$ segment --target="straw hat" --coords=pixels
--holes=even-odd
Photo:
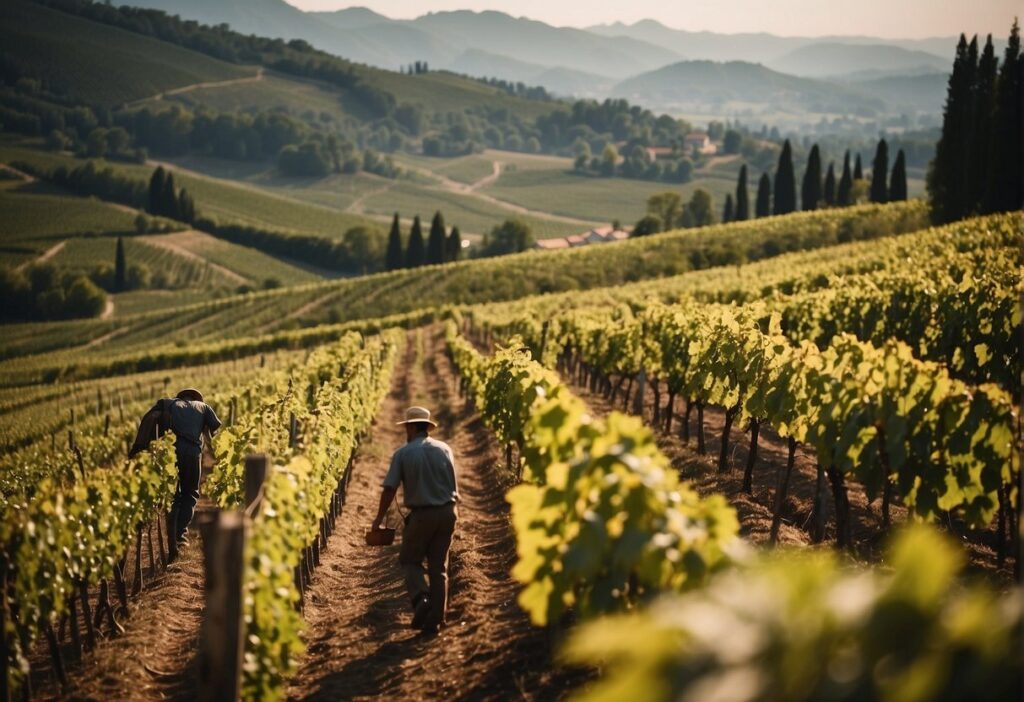
[[[424,423],[436,427],[437,425],[431,418],[431,412],[425,407],[414,406],[407,409],[405,415],[405,420],[397,423],[399,425],[420,423]]]
[[[202,393],[198,390],[193,388],[187,388],[178,392],[175,398],[188,401],[198,401],[203,402],[204,400]]]

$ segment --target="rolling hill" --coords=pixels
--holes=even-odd
[[[803,46],[767,63],[773,70],[805,77],[841,76],[865,71],[882,70],[893,73],[919,74],[924,73],[946,73],[950,64],[948,60],[930,53],[882,44],[869,44],[857,45],[834,42],[823,42]]]
[[[857,113],[884,109],[884,101],[851,89],[824,82],[780,73],[758,64],[736,61],[721,63],[709,61],[685,61],[622,81],[612,89],[614,95],[664,109],[705,110],[713,108],[727,113],[738,105],[780,106],[815,112]]]
[[[924,52],[951,60],[956,46],[956,37],[939,37],[923,39],[885,39],[877,37],[852,36],[798,37],[781,36],[765,33],[747,33],[727,34],[704,31],[688,31],[668,27],[654,20],[642,20],[633,24],[615,23],[588,27],[586,31],[606,37],[629,37],[675,51],[691,59],[704,59],[721,61],[740,60],[756,62],[768,62],[802,47],[819,43],[839,43],[847,45],[883,45]]]
[[[911,113],[916,111],[940,114],[946,97],[948,81],[948,73],[927,73],[919,75],[906,75],[884,76],[849,82],[850,86],[862,92],[884,99],[893,111]]]
[[[175,88],[205,82],[219,82],[255,76],[255,68],[229,63],[174,45],[114,27],[97,23],[21,0],[0,2],[0,42],[5,56],[24,65],[25,72],[35,76],[59,92],[66,93],[89,103],[113,106],[154,95]]]
[[[471,76],[496,77],[511,81],[522,82],[528,85],[542,85],[549,91],[559,95],[579,97],[600,97],[614,84],[613,80],[593,73],[568,68],[550,67],[518,60],[478,49],[469,49],[448,64],[447,68],[455,72]]]

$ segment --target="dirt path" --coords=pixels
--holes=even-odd
[[[103,320],[107,320],[112,318],[115,310],[115,303],[112,297],[108,296],[106,300],[104,308],[99,318],[99,319]]]
[[[93,348],[100,345],[129,331],[133,328],[130,324],[125,326],[120,327],[93,339],[79,347],[82,350]]]
[[[373,197],[384,193],[390,190],[395,184],[391,183],[364,193],[355,199],[345,210],[347,212],[361,215],[365,214],[365,201]]]
[[[4,170],[29,183],[35,182],[37,178],[14,167],[4,163],[0,163],[0,169]]]
[[[210,261],[204,257],[174,242],[164,239],[165,236],[175,236],[171,235],[149,235],[138,237],[139,241],[153,246],[162,248],[182,257],[201,263],[208,266],[233,282],[239,284],[250,284],[251,280],[219,264]],[[187,235],[194,233],[206,235],[195,230],[181,231],[174,234]]]
[[[492,173],[476,181],[468,186],[467,192],[474,192],[490,185],[497,181],[501,174],[502,167],[502,163],[498,161],[492,161]]]
[[[128,107],[139,105],[152,100],[161,100],[167,97],[181,94],[195,90],[202,89],[218,88],[249,83],[260,81],[264,79],[265,68],[258,67],[255,75],[246,77],[221,81],[206,82],[196,83],[162,92],[148,97],[133,101],[127,104]]]
[[[567,673],[552,672],[548,634],[531,626],[514,600],[519,589],[508,574],[515,557],[503,487],[493,469],[500,462],[492,436],[455,395],[455,377],[444,352],[437,327],[418,340],[412,332],[406,356],[368,440],[361,446],[343,515],[316,574],[306,606],[308,650],[288,692],[291,699],[339,700],[444,699],[455,700],[558,699],[570,683]],[[380,483],[392,451],[404,442],[404,431],[392,422],[410,403],[424,403],[436,410],[440,425],[436,435],[451,444],[457,458],[461,493],[460,521],[451,557],[451,600],[447,627],[436,640],[420,640],[408,626],[411,618],[397,563],[397,545],[384,549],[367,549],[362,536],[375,514]]]
[[[581,219],[527,208],[478,191],[478,188],[491,184],[500,176],[500,166],[495,162],[494,166],[495,172],[481,180],[471,184],[462,183],[435,172],[412,165],[402,165],[408,170],[417,172],[433,181],[434,185],[424,187],[430,189],[451,192],[472,197],[504,209],[512,213],[530,216],[542,220],[580,225],[584,227],[592,227],[600,224],[599,222]]]
[[[67,241],[63,239],[46,250],[36,258],[25,262],[17,266],[16,270],[21,271],[27,268],[31,265],[42,264],[54,257],[62,250],[65,248]]]

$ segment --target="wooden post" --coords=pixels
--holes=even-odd
[[[639,373],[638,378],[638,387],[637,392],[634,398],[633,411],[632,413],[638,416],[642,416],[643,412],[643,406],[647,379],[646,370],[642,368]]]
[[[264,454],[252,454],[247,456],[245,460],[244,471],[245,505],[248,510],[262,495],[262,488],[269,473],[270,463],[269,457]]]
[[[143,525],[140,523],[136,528],[135,556],[134,567],[134,571],[131,592],[132,596],[136,596],[141,592],[143,584],[142,567]]]
[[[12,697],[10,668],[9,664],[10,652],[7,629],[7,574],[8,568],[5,560],[0,558],[0,702],[11,702]]]
[[[199,642],[199,690],[198,699],[202,702],[233,702],[240,698],[242,664],[244,649],[244,619],[243,596],[247,519],[244,514],[235,512],[219,512],[199,524],[202,536],[205,567],[205,587],[206,601]]]
[[[297,442],[297,419],[295,413],[291,412],[289,420],[289,447],[294,448]]]
[[[826,511],[824,486],[825,478],[825,468],[819,461],[817,464],[817,474],[815,492],[812,515],[811,536],[813,543],[819,543],[824,539],[825,533],[825,509]]]

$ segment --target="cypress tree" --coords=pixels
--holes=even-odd
[[[194,200],[185,188],[182,188],[178,195],[177,202],[177,212],[181,221],[191,224],[195,219],[195,211]]]
[[[819,203],[822,199],[822,184],[820,152],[818,145],[814,144],[810,152],[801,188],[801,199],[802,209],[806,211],[817,209]]]
[[[446,241],[446,261],[456,261],[460,259],[462,248],[462,240],[460,231],[457,226],[453,226]]]
[[[768,217],[771,213],[771,182],[767,173],[763,173],[759,181],[755,206],[755,218]]]
[[[826,207],[833,207],[836,203],[836,182],[834,172],[834,163],[830,161],[824,182],[822,198]]]
[[[889,202],[905,201],[907,198],[907,181],[904,151],[900,148],[893,166],[890,182],[889,193]]]
[[[727,194],[724,204],[721,222],[726,223],[734,221],[734,206],[732,194]]]
[[[152,175],[149,184],[149,200],[148,211],[154,215],[161,215],[162,200],[166,175],[165,171],[162,166],[158,166]]]
[[[848,149],[844,156],[844,162],[843,169],[837,189],[836,196],[836,203],[840,206],[847,206],[851,204],[852,181],[852,177],[850,165],[850,153]]]
[[[123,240],[119,235],[116,243],[114,277],[114,288],[115,292],[121,292],[125,290],[127,285],[126,278],[126,258]]]
[[[414,219],[407,248],[405,262],[406,268],[415,268],[424,265],[425,259],[425,248],[420,218],[417,214]]]
[[[1024,206],[1024,165],[1024,149],[1021,126],[1024,122],[1024,107],[1020,98],[1024,90],[1024,56],[1021,52],[1019,25],[1015,18],[1011,28],[996,87],[995,110],[991,147],[992,159],[992,187],[989,207],[990,211],[1014,211]]]
[[[773,214],[778,215],[791,213],[797,209],[796,202],[796,194],[795,177],[792,159],[792,150],[788,138],[784,143],[779,159],[777,170],[775,176],[774,189]]]
[[[853,174],[853,180],[863,180],[863,172],[862,168],[861,157],[858,152],[855,159],[855,164]]]
[[[393,218],[386,253],[386,267],[388,271],[402,268],[404,264],[401,238],[399,213],[395,212]]]
[[[877,203],[884,203],[888,201],[888,189],[887,185],[888,165],[888,147],[885,138],[879,140],[873,162],[870,192],[870,201]]]
[[[977,52],[977,40],[968,43],[965,36],[961,34],[948,86],[941,135],[936,147],[936,154],[929,170],[927,184],[933,220],[937,223],[944,223],[960,219],[969,212],[968,203],[970,199],[968,177],[972,172],[969,166],[969,154],[973,124],[972,86],[976,70]]]
[[[993,179],[991,154],[996,98],[997,64],[991,35],[988,35],[979,61],[974,88],[974,126],[971,133],[972,143],[970,151],[973,173],[970,182],[972,187],[971,200],[971,213],[991,212],[993,208],[992,188]]]
[[[745,163],[740,170],[736,189],[735,208],[735,221],[745,221],[750,217],[747,187],[747,167]]]
[[[432,222],[427,245],[426,260],[427,264],[439,264],[445,262],[445,246],[446,230],[443,218],[439,210],[434,215]]]
[[[176,189],[172,173],[167,173],[163,184],[163,188],[160,198],[160,210],[159,214],[172,219],[180,219],[178,209],[178,203]]]

